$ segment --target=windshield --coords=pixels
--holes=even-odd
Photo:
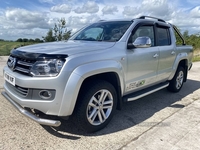
[[[114,42],[119,40],[123,35],[131,24],[133,22],[129,21],[113,21],[111,22],[101,22],[95,23],[87,27],[73,36],[71,39],[76,40],[97,41],[103,41]]]

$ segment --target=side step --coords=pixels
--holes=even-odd
[[[126,101],[131,101],[136,100],[150,94],[162,89],[167,87],[169,84],[169,82],[165,82],[160,84],[144,89],[143,90],[132,93],[123,97],[123,101],[128,102]]]

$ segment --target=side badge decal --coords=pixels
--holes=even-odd
[[[141,80],[143,81],[139,81],[131,83],[128,85],[127,84],[126,90],[128,91],[133,89],[137,87],[143,86],[145,84],[145,80]]]

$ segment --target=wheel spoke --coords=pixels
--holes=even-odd
[[[97,108],[97,106],[91,102],[90,101],[89,106],[90,106],[94,108]]]
[[[104,101],[106,98],[108,94],[108,91],[104,90],[102,90],[101,95],[99,99],[99,102],[104,102]]]
[[[106,91],[104,96],[101,102],[105,103],[104,102],[105,100],[108,95],[108,91]]]
[[[93,123],[96,117],[97,117],[98,111],[96,111],[96,112],[92,119],[92,121]]]
[[[109,101],[104,101],[103,105],[106,105],[114,103],[113,102],[113,100],[107,100]]]
[[[181,87],[183,83],[183,72],[179,72],[179,75],[177,76],[176,83],[176,87],[177,89],[181,88]]]
[[[102,108],[101,110],[100,110],[104,121],[106,118],[107,118],[104,111],[103,110]]]
[[[101,124],[103,121],[100,110],[98,112],[98,117]]]
[[[97,99],[93,96],[91,100],[93,103],[93,101],[97,103],[99,103]]]
[[[108,109],[112,108],[112,104],[111,106],[103,106],[103,109]]]
[[[179,90],[180,86],[180,82],[178,78],[177,80],[177,87]]]
[[[180,86],[178,82],[177,81],[177,85],[176,86],[178,90]]]
[[[90,114],[88,118],[90,119],[93,118],[98,110],[97,109],[93,109],[92,113]]]

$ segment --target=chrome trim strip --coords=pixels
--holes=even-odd
[[[17,66],[14,70],[21,71],[19,72],[27,73],[28,75],[29,71],[30,70],[22,68]]]
[[[7,95],[5,91],[0,93],[15,107],[20,113],[21,113],[27,117],[40,124],[45,125],[57,127],[61,125],[61,122],[57,120],[53,120],[40,118],[35,115],[32,113],[26,110],[21,106],[15,102]]]
[[[18,64],[29,67],[33,66],[33,63],[30,63],[23,61],[18,60],[17,63]]]

